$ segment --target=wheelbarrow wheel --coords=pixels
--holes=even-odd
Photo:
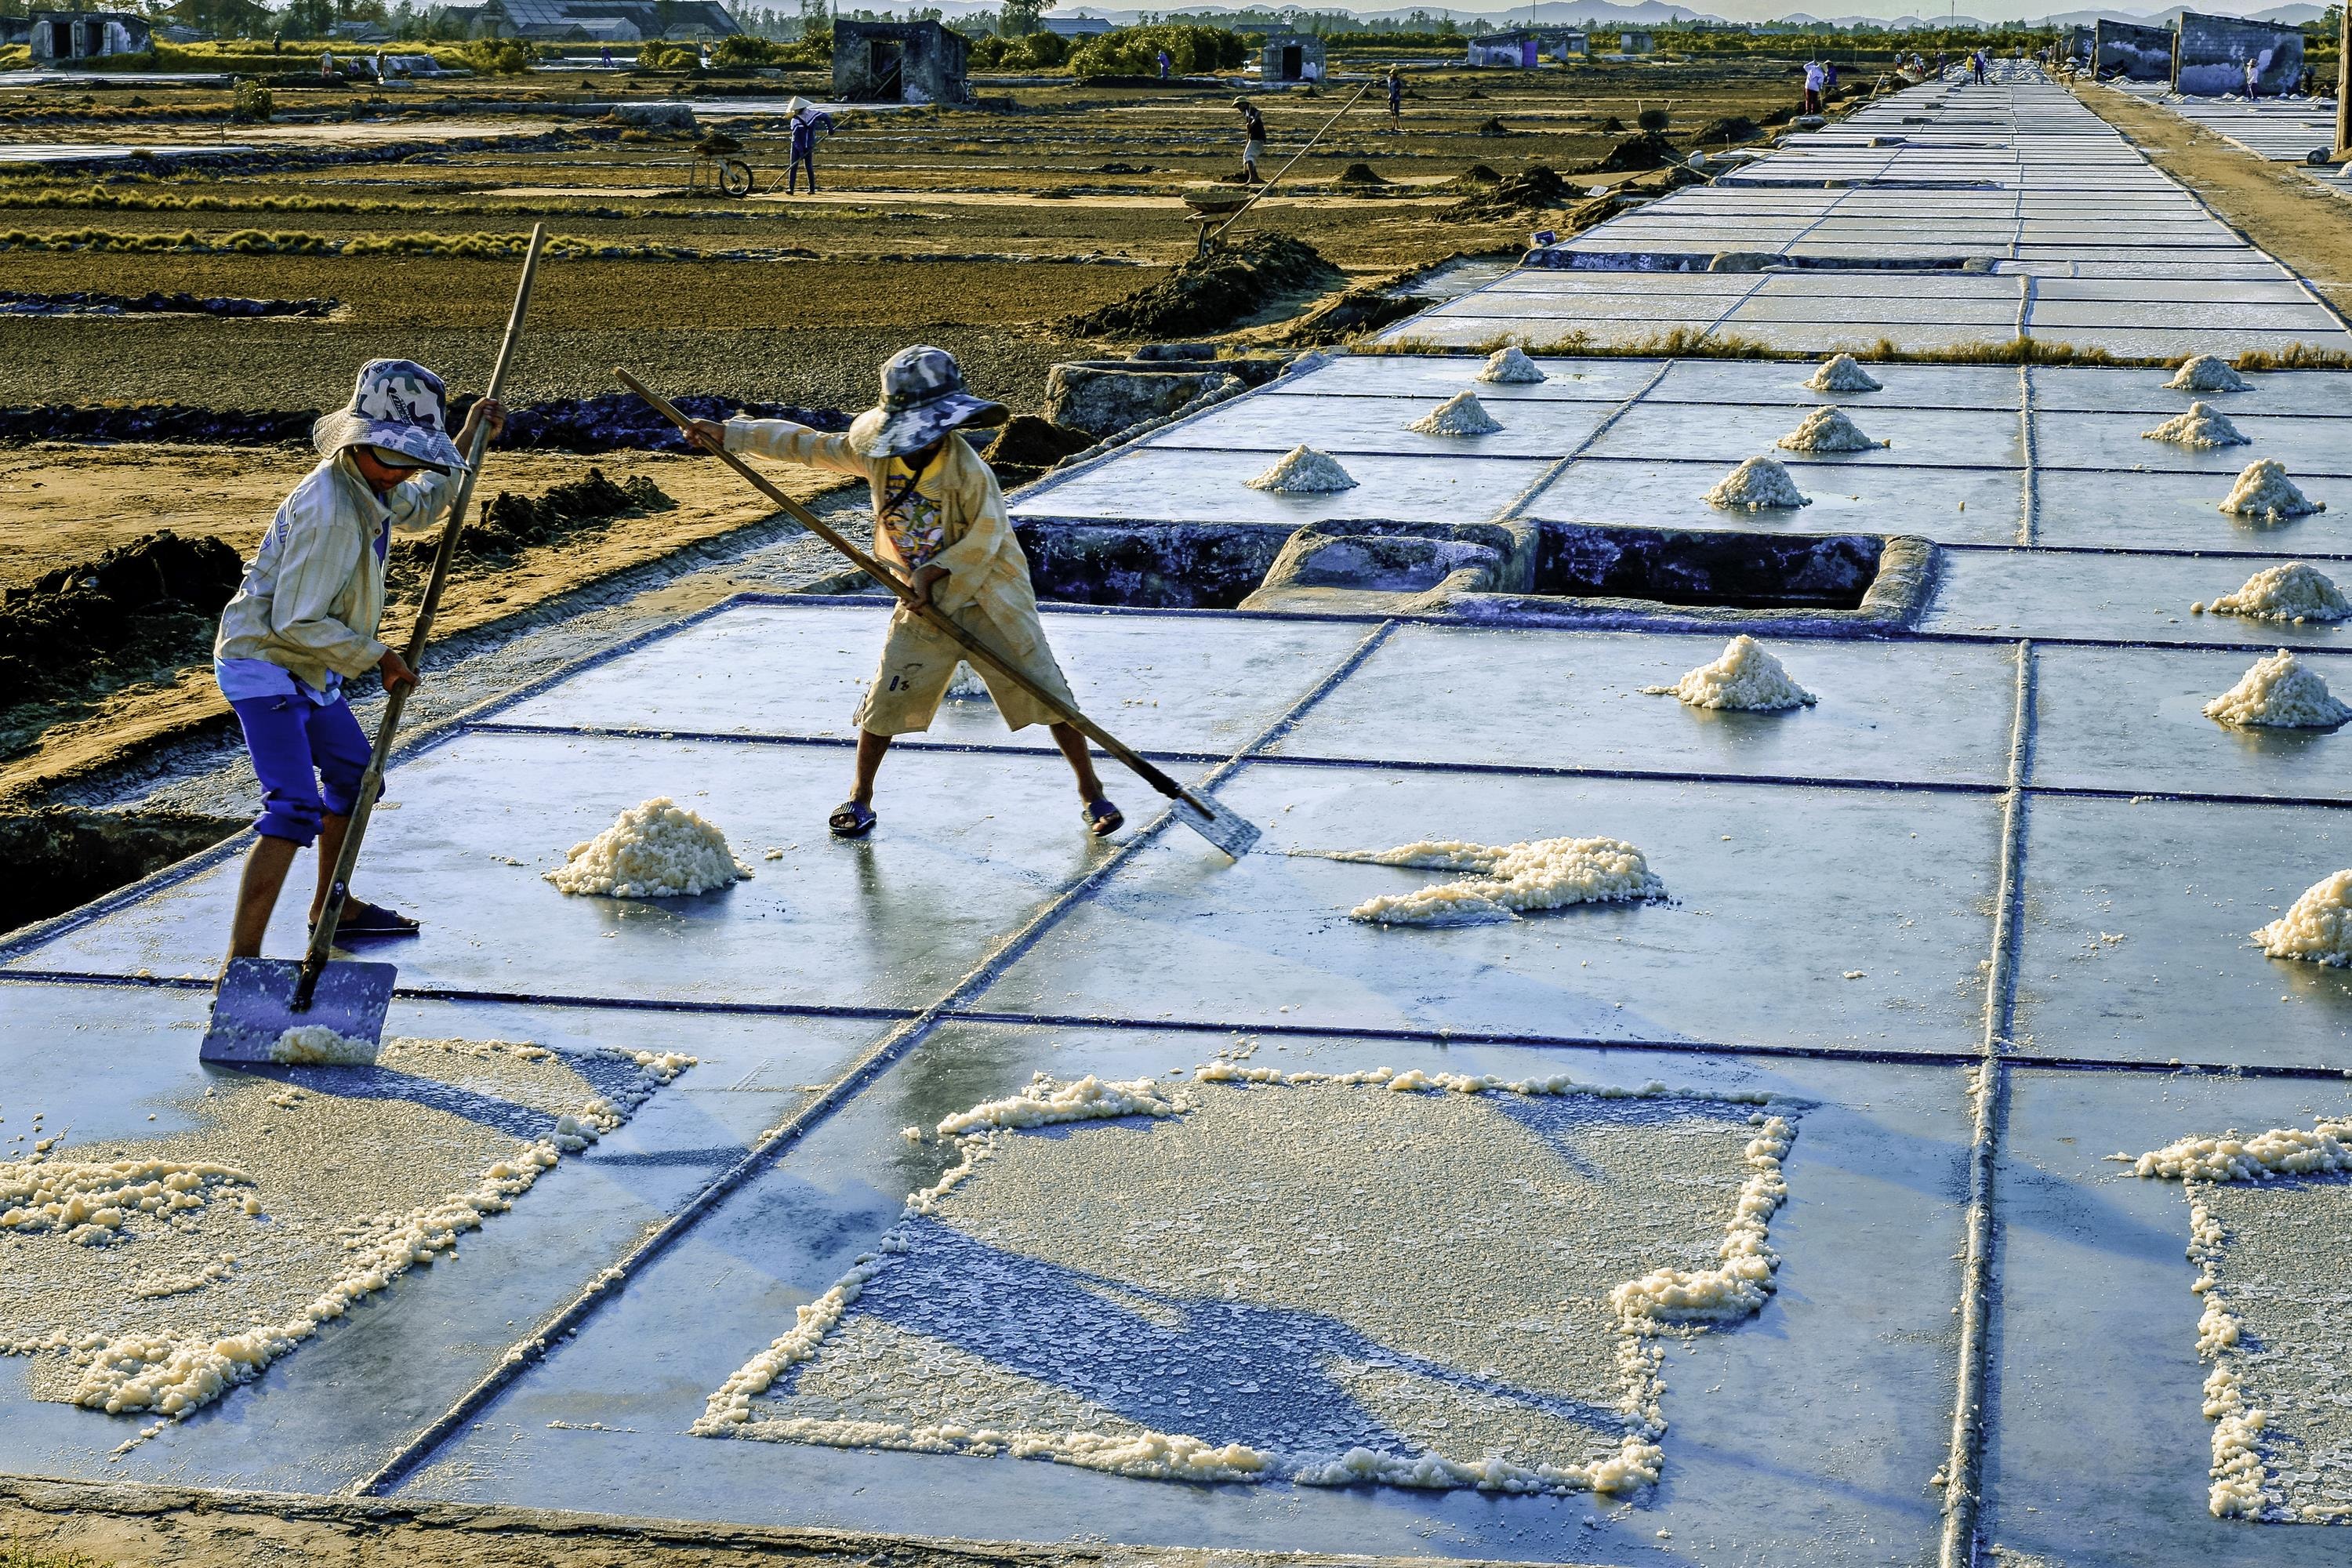
[[[730,197],[742,198],[751,195],[754,187],[753,171],[748,163],[736,160],[722,160],[719,167],[719,182],[722,191]]]

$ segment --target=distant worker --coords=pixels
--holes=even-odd
[[[271,50],[274,56],[282,52],[282,31],[273,31],[271,37]]]
[[[1822,111],[1822,92],[1826,84],[1826,74],[1822,64],[1817,61],[1807,62],[1804,70],[1801,113],[1807,116],[1819,116]]]
[[[1980,47],[1972,53],[1971,59],[1974,79],[1976,85],[1985,85],[1988,75],[1988,60],[1984,51]]]
[[[1086,829],[1097,838],[1117,831],[1124,820],[1096,773],[1085,737],[1063,717],[1076,706],[1045,637],[1026,558],[1012,528],[996,477],[959,431],[1006,423],[1007,408],[969,393],[953,355],[933,346],[903,349],[881,367],[881,404],[857,416],[845,434],[829,435],[784,420],[694,421],[689,437],[698,447],[759,455],[866,479],[875,510],[874,552],[908,584],[913,595],[1001,652],[1054,700],[1051,706],[985,667],[975,667],[1009,730],[1045,722],[1076,777]],[[853,720],[858,731],[852,795],[828,816],[829,830],[839,838],[865,838],[877,824],[872,805],[877,771],[896,735],[928,730],[963,657],[961,647],[901,603],[891,616],[878,669]],[[941,812],[977,806],[933,793],[917,806],[918,834],[936,831]]]
[[[372,63],[373,72],[378,86],[383,86],[386,80],[387,75],[383,54],[379,50],[373,55]]]
[[[805,167],[811,194],[817,193],[815,152],[819,132],[829,134],[835,129],[832,118],[801,98],[795,95],[787,105],[791,136],[787,194],[796,194],[798,176]]]
[[[320,859],[311,914],[322,908],[372,745],[346,700],[345,682],[374,671],[388,689],[415,684],[416,677],[400,654],[379,640],[390,532],[426,530],[442,521],[455,495],[450,474],[465,468],[462,451],[480,426],[494,438],[503,428],[504,410],[491,399],[478,400],[453,440],[445,428],[446,389],[438,376],[411,361],[373,359],[362,367],[350,404],[316,422],[311,439],[322,459],[283,501],[221,618],[214,652],[215,677],[242,728],[263,801],[232,918],[229,957],[256,957],[297,850],[318,841]],[[413,936],[417,921],[352,896],[344,904],[337,936]]]
[[[336,75],[336,63],[331,51],[322,52],[320,69],[322,79],[331,79]]]
[[[1266,135],[1265,125],[1259,110],[1246,98],[1235,97],[1234,105],[1243,117],[1245,140],[1244,153],[1244,184],[1262,184],[1258,166],[1265,151]]]
[[[1834,61],[1826,62],[1823,68],[1824,79],[1823,94],[1824,102],[1837,91],[1839,74],[1838,67]]]
[[[1159,79],[1163,81],[1170,79],[1173,62],[1168,51],[1163,47],[1157,51],[1156,58]]]
[[[604,46],[600,48],[601,63],[604,68],[609,69],[614,68],[614,63],[610,46]]]
[[[1401,122],[1402,90],[1402,79],[1399,67],[1393,64],[1388,69],[1386,79],[1387,104],[1391,132],[1401,131]]]
[[[706,42],[700,46],[698,56],[699,68],[707,72],[714,68],[713,55],[709,45]]]

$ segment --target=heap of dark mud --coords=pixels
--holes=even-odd
[[[275,300],[201,297],[185,293],[152,292],[138,297],[102,292],[36,293],[0,289],[0,315],[106,315],[189,314],[230,318],[292,317],[324,318],[339,307],[341,301],[331,299]]]
[[[582,479],[556,486],[535,497],[503,490],[481,506],[478,519],[466,524],[458,541],[457,560],[511,558],[529,548],[557,542],[622,516],[674,510],[677,502],[642,474],[617,484],[600,468],[592,467]],[[402,542],[400,548],[404,559],[430,560],[438,534]]]
[[[47,405],[0,408],[0,445],[41,441],[88,444],[141,442],[174,445],[279,446],[306,444],[321,411],[225,411],[181,405]],[[590,456],[616,450],[685,451],[686,443],[675,427],[635,396],[619,393],[588,399],[567,399],[510,409],[506,429],[496,447],[560,450]],[[697,417],[722,419],[734,416],[787,419],[831,433],[846,429],[851,416],[837,409],[810,409],[784,404],[748,403],[703,394],[675,398],[677,406]],[[453,418],[461,422],[471,395],[453,399]]]
[[[237,550],[217,537],[190,538],[168,531],[151,533],[89,562],[52,571],[26,587],[0,590],[0,708],[85,692],[96,682],[117,683],[199,658],[211,643],[219,613],[242,579],[243,563]]]
[[[511,409],[497,447],[554,450],[590,455],[619,450],[681,452],[688,449],[683,436],[663,416],[635,395],[623,393],[582,399],[562,399]],[[810,409],[790,405],[740,401],[709,395],[685,395],[670,399],[678,409],[695,418],[722,420],[736,416],[787,420],[832,434],[847,429],[852,416],[837,409]],[[461,423],[472,400],[469,395],[452,399],[452,421]]]
[[[1468,219],[1499,218],[1528,211],[1537,211],[1565,206],[1582,198],[1556,171],[1547,165],[1530,164],[1460,200],[1445,210],[1450,217]]]
[[[1090,313],[1066,319],[1062,330],[1083,336],[1170,338],[1226,331],[1268,305],[1281,291],[1328,287],[1339,280],[1340,272],[1307,244],[1286,236],[1255,232],[1237,242],[1185,261],[1162,279]]]

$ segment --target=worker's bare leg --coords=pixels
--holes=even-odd
[[[871,806],[878,768],[891,743],[892,737],[860,729],[855,764],[855,783],[851,799],[858,805]]]
[[[238,891],[228,957],[259,957],[266,931],[278,898],[299,847],[289,840],[272,837],[258,837],[247,859]]]
[[[1103,789],[1093,763],[1085,736],[1068,722],[1055,722],[1049,727],[1054,740],[1075,774],[1083,805],[1103,798]]]

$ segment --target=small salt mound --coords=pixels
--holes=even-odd
[[[2352,869],[2340,870],[2305,890],[2284,916],[2251,933],[2267,956],[2309,962],[2335,967],[2352,965]]]
[[[1333,458],[1301,444],[1295,447],[1272,468],[1244,482],[1248,488],[1276,493],[1309,494],[1334,493],[1356,487],[1357,483]]]
[[[2167,389],[2206,393],[2251,391],[2251,384],[2218,355],[2200,354],[2189,358],[2179,366],[2174,376],[2164,384]]]
[[[2187,447],[2203,449],[2236,445],[2251,445],[2251,440],[2232,422],[2202,401],[2195,401],[2188,412],[2142,433],[2142,438],[2163,441]]]
[[[1860,393],[1882,390],[1882,384],[1870,375],[1850,353],[1838,353],[1822,365],[1805,384],[1811,390],[1832,393]]]
[[[272,1062],[293,1065],[372,1065],[376,1061],[379,1047],[376,1042],[344,1037],[326,1025],[310,1025],[286,1029],[270,1047],[269,1058]]]
[[[1760,456],[1746,459],[1705,496],[1706,503],[1719,508],[1754,511],[1769,509],[1796,509],[1812,503],[1798,490],[1787,469],[1777,459]]]
[[[1473,392],[1465,391],[1449,399],[1425,416],[1411,424],[1408,428],[1415,432],[1442,437],[1464,437],[1496,433],[1504,427],[1494,419]]]
[[[1499,384],[1529,384],[1544,382],[1549,378],[1519,347],[1511,344],[1496,351],[1487,359],[1476,376],[1478,380]]]
[[[2244,468],[2228,496],[2220,503],[2219,510],[2275,522],[2324,510],[2325,503],[2314,503],[2286,477],[2283,465],[2273,459],[2259,459]]]
[[[2257,661],[2231,689],[2203,707],[2205,716],[2232,725],[2290,728],[2331,728],[2352,718],[2352,708],[2336,700],[2321,675],[2303,665],[2292,652],[2283,649]]]
[[[1685,705],[1706,709],[1766,711],[1782,710],[1815,703],[1818,698],[1794,682],[1779,658],[1745,633],[1733,638],[1716,660],[1688,671],[1675,685],[1643,688],[1644,694],[1675,696]]]
[[[952,700],[989,700],[992,695],[984,681],[968,663],[959,661],[945,694],[947,699]]]
[[[2215,599],[2210,607],[2214,613],[2294,623],[2339,621],[2352,616],[2352,604],[2328,576],[2305,563],[2293,563],[2259,570],[2236,591]]]
[[[1383,851],[1293,852],[1322,858],[1428,869],[1475,871],[1480,876],[1426,887],[1409,894],[1378,896],[1350,910],[1350,918],[1371,924],[1455,925],[1516,920],[1519,912],[1549,910],[1581,903],[1663,900],[1667,892],[1637,847],[1610,837],[1542,839],[1495,847],[1460,841],[1423,841]]]
[[[754,875],[751,870],[735,860],[720,830],[698,815],[678,807],[669,797],[657,797],[624,811],[610,828],[569,850],[566,864],[542,875],[566,894],[639,898],[658,898],[698,894]]]
[[[1848,452],[1870,449],[1887,445],[1868,437],[1847,414],[1834,406],[1822,406],[1811,413],[1796,429],[1780,438],[1777,445],[1782,448],[1802,452]]]

